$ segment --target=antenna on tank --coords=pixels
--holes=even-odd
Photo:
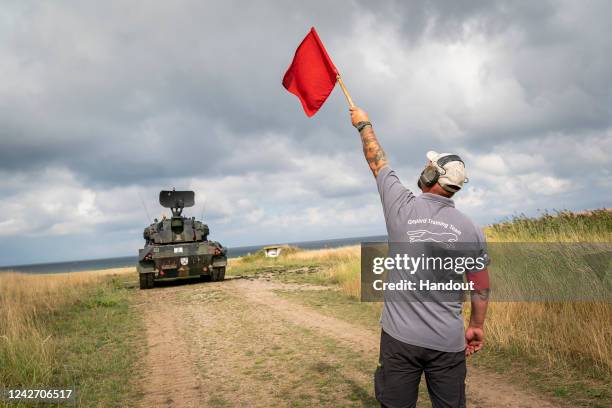
[[[144,209],[146,215],[149,222],[152,222],[151,219],[150,215],[146,206],[146,204],[139,190],[138,195],[139,197],[142,205]]]

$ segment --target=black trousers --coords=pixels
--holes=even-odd
[[[458,352],[444,352],[407,344],[395,339],[382,330],[381,336],[379,365],[375,373],[375,395],[383,408],[411,408],[416,406],[420,380],[424,371],[429,394],[433,408],[465,408],[465,390],[466,364],[464,351]]]

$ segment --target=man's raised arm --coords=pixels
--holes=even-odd
[[[388,165],[388,162],[384,151],[380,145],[373,130],[367,114],[359,108],[355,107],[350,109],[352,123],[359,131],[362,141],[364,154],[370,168],[374,176],[376,178],[380,170]]]

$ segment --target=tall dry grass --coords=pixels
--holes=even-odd
[[[491,302],[487,319],[487,329],[489,342],[495,347],[522,355],[530,355],[546,361],[550,367],[561,368],[572,366],[596,377],[609,377],[612,373],[612,305],[607,302]],[[575,213],[564,211],[553,215],[547,214],[537,218],[517,217],[510,221],[485,228],[488,242],[521,242],[608,243],[612,242],[612,212],[609,208]],[[606,289],[598,286],[599,291]]]
[[[501,222],[484,228],[488,242],[589,242],[593,243],[606,242],[612,242],[612,209],[606,208],[580,212],[560,211],[553,214],[545,213],[541,216],[536,218],[530,218],[523,215],[515,217],[505,222]]]
[[[354,298],[359,298],[361,289],[360,268],[360,246],[356,245],[332,249],[323,249],[308,251],[298,252],[291,256],[293,259],[319,263],[323,266],[323,270],[318,273],[319,277],[324,281],[340,285],[344,293]]]
[[[487,339],[489,347],[534,358],[546,364],[553,369],[561,369],[571,366],[595,377],[609,377],[612,373],[612,305],[606,302],[491,302],[486,323]],[[497,242],[612,242],[612,213],[608,210],[598,210],[576,214],[567,212],[552,216],[547,214],[537,219],[520,218],[500,225],[491,226],[485,229],[488,241]],[[328,281],[339,284],[344,293],[356,299],[360,298],[360,251],[358,246],[344,248],[297,252],[289,256],[289,260],[317,261],[325,266],[320,275]],[[517,275],[515,279],[524,279]],[[469,314],[469,305],[466,319]]]
[[[48,327],[49,321],[53,319],[55,314],[64,307],[80,300],[88,289],[96,285],[109,275],[133,272],[133,267],[92,272],[82,272],[42,275],[33,275],[9,272],[0,273],[0,382],[4,384],[20,385],[49,384],[56,364],[56,347]]]
[[[360,253],[361,249],[359,245],[348,246],[329,249],[303,250],[294,251],[281,259],[276,259],[268,260],[267,264],[276,263],[283,266],[309,264],[317,265],[322,268],[316,275],[314,280],[324,282],[340,285],[344,293],[354,298],[360,298]],[[238,258],[230,260],[230,266],[252,269],[254,264],[258,264],[258,262],[253,262],[253,259]]]

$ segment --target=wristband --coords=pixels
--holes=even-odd
[[[358,122],[355,126],[357,128],[358,132],[360,132],[367,126],[372,126],[372,125],[370,121],[360,121],[362,122]]]

